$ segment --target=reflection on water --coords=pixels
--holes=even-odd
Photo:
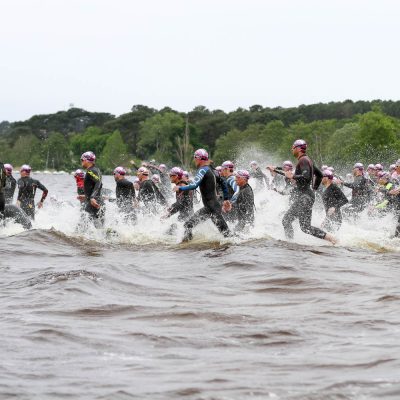
[[[398,339],[400,324],[398,309],[400,303],[398,259],[399,240],[389,239],[396,222],[389,216],[377,221],[363,217],[355,224],[345,223],[339,233],[340,245],[334,247],[296,231],[295,242],[284,241],[281,216],[287,206],[286,199],[272,192],[257,196],[257,223],[250,237],[223,240],[211,224],[200,225],[191,244],[179,245],[182,230],[175,237],[164,234],[171,222],[141,217],[138,225],[133,227],[122,224],[112,204],[108,205],[106,225],[114,232],[92,230],[76,233],[79,214],[74,195],[74,180],[67,176],[38,177],[65,202],[61,207],[49,202],[38,214],[32,231],[25,232],[11,223],[1,230],[0,289],[0,398],[37,399],[73,398],[98,399],[175,399],[398,399],[400,394],[399,369],[400,346]],[[322,213],[316,209],[313,222],[317,225],[322,221]],[[111,177],[106,177],[106,186],[112,188]]]

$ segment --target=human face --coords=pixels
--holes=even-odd
[[[178,183],[179,179],[177,175],[171,175],[169,176],[170,178],[170,182],[175,184]]]
[[[238,186],[242,187],[243,186],[247,183],[247,179],[244,178],[239,176],[237,176],[235,177],[235,181],[238,185]]]
[[[88,161],[84,159],[81,159],[81,165],[84,166],[82,167],[86,169],[90,167],[91,165],[92,164]]]

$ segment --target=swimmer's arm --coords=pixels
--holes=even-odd
[[[195,190],[200,184],[209,168],[207,167],[202,167],[197,171],[196,175],[193,180],[193,183],[189,185],[181,186],[179,186],[179,191],[182,191]]]

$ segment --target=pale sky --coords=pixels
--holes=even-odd
[[[164,0],[0,0],[0,120],[24,120],[35,114],[45,114],[68,109],[69,104],[92,111],[109,112],[118,115],[129,111],[133,104],[142,104],[160,109],[166,105],[181,111],[188,111],[199,105],[227,111],[256,104],[272,107],[284,107],[332,101],[385,99],[400,100],[400,1],[393,0]]]

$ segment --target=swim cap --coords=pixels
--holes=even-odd
[[[328,166],[326,165],[322,165],[321,168],[322,171],[328,168]]]
[[[6,163],[5,165],[4,163],[4,169],[9,172],[12,172],[13,168],[14,167],[10,164]]]
[[[182,178],[184,172],[181,168],[177,167],[173,167],[169,172],[169,175],[172,176],[177,176],[178,178]]]
[[[158,174],[154,174],[151,179],[154,183],[160,183],[160,176]]]
[[[353,169],[365,170],[364,169],[364,165],[361,163],[356,163],[355,165],[354,163]]]
[[[234,163],[228,160],[224,162],[223,162],[221,166],[222,169],[228,169],[233,170],[234,168]]]
[[[400,159],[398,159],[395,164],[396,167],[400,166]]]
[[[282,167],[284,168],[288,168],[292,169],[293,167],[293,165],[291,161],[287,160],[283,162]]]
[[[395,164],[391,164],[389,168],[390,171],[393,171],[396,167],[396,165]]]
[[[164,164],[160,164],[159,167],[161,169],[167,169],[167,166]]]
[[[307,148],[307,143],[302,139],[298,139],[293,143],[292,148],[292,149],[299,148],[301,148],[304,152]]]
[[[238,177],[243,178],[248,180],[250,177],[250,175],[248,171],[246,170],[240,170],[236,171],[235,175]]]
[[[367,170],[371,169],[375,170],[376,169],[374,164],[369,164],[367,168]]]
[[[253,160],[253,161],[250,162],[250,166],[258,166],[258,163],[257,162]]]
[[[334,177],[332,172],[328,169],[325,169],[323,172],[323,177],[325,177],[331,180],[333,180]]]
[[[216,169],[216,171],[220,172],[222,170],[222,166],[218,166],[214,169]]]
[[[122,176],[126,175],[126,170],[121,166],[119,166],[115,168],[113,172],[114,175],[119,174],[117,175],[122,175]]]
[[[141,167],[137,170],[137,174],[145,175],[149,175],[149,170],[145,167]]]
[[[188,171],[183,171],[183,176],[186,176],[184,177],[189,178],[189,174]]]
[[[81,155],[81,160],[85,160],[91,162],[95,162],[96,158],[95,154],[91,151],[87,151]]]
[[[379,171],[383,171],[383,169],[384,169],[382,164],[379,163],[375,165],[375,169]]]
[[[389,180],[391,175],[387,172],[383,171],[379,171],[378,174],[378,178],[380,179],[384,179]]]
[[[85,176],[84,170],[83,172],[81,169],[77,169],[74,173],[74,177],[84,178]]]
[[[333,167],[327,167],[327,171],[328,169],[331,173],[335,173],[333,172],[335,171]]]
[[[208,152],[204,149],[199,149],[195,151],[194,156],[195,159],[198,159],[206,161],[210,158],[209,157]]]
[[[25,164],[21,166],[20,170],[21,172],[25,172],[30,173],[32,169],[29,165]]]

